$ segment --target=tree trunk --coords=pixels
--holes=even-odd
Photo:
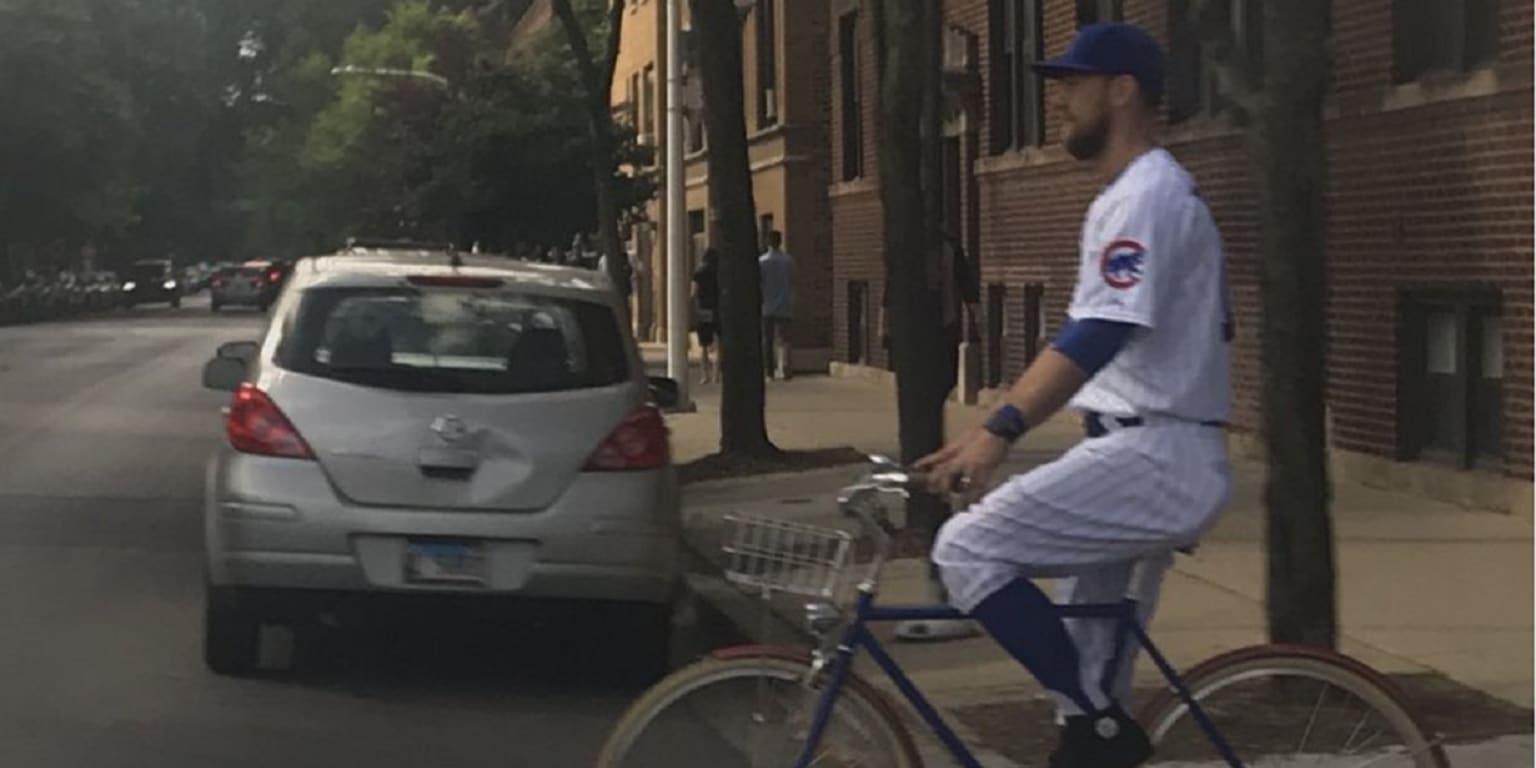
[[[1265,4],[1265,51],[1282,52],[1266,61],[1266,83],[1250,137],[1261,186],[1263,428],[1268,457],[1266,489],[1268,568],[1268,621],[1271,640],[1333,648],[1337,638],[1335,567],[1331,521],[1325,421],[1326,306],[1325,203],[1326,165],[1322,105],[1330,67],[1327,46],[1328,0],[1291,0]]]
[[[877,10],[884,40],[881,70],[879,163],[880,195],[884,211],[885,259],[889,289],[890,348],[897,382],[899,430],[903,462],[909,463],[942,447],[944,402],[947,393],[941,320],[942,306],[936,277],[942,243],[939,234],[938,154],[939,84],[936,70],[940,7],[936,0],[883,0]],[[939,499],[918,499],[911,507],[913,532],[929,541],[946,512]]]
[[[609,275],[625,300],[624,304],[625,313],[629,312],[628,300],[632,293],[632,270],[620,231],[619,212],[617,202],[617,186],[613,168],[615,145],[611,119],[605,117],[608,127],[608,133],[594,132],[591,135],[595,198],[603,253],[608,255],[606,262]],[[597,110],[594,105],[590,124],[598,125]],[[607,98],[603,103],[602,113],[607,116]],[[599,165],[599,159],[606,159],[607,166]]]
[[[757,256],[756,217],[748,155],[742,74],[743,64],[741,23],[731,0],[693,0],[692,15],[699,52],[706,120],[710,201],[715,245],[720,253],[720,356],[722,377],[721,452],[759,456],[778,453],[767,435],[764,417],[765,399],[761,282]]]
[[[612,83],[623,26],[625,0],[613,0],[609,8],[603,59],[594,60],[587,35],[569,0],[552,0],[554,12],[562,24],[585,90],[590,152],[601,248],[607,259],[609,275],[625,299],[626,313],[632,288],[631,269],[620,232],[617,183],[616,133],[610,103]]]

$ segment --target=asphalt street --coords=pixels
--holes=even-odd
[[[205,459],[223,435],[219,410],[228,396],[200,389],[200,368],[221,341],[256,338],[264,318],[256,313],[213,315],[203,298],[176,310],[147,308],[81,321],[0,328],[0,680],[0,765],[22,768],[378,767],[589,766],[608,727],[634,692],[600,675],[582,674],[583,662],[623,641],[590,627],[561,622],[487,641],[474,622],[430,622],[342,633],[331,663],[247,680],[222,679],[204,670],[200,654],[202,584],[200,508]]]

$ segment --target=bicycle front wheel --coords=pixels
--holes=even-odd
[[[1261,645],[1220,656],[1192,669],[1185,682],[1194,699],[1246,768],[1449,768],[1439,741],[1425,733],[1388,679],[1366,666],[1347,657],[1314,649]],[[1168,689],[1150,703],[1142,720],[1157,750],[1153,765],[1186,768],[1229,765],[1180,696]]]
[[[792,768],[802,753],[822,690],[806,684],[808,660],[766,652],[742,657],[700,661],[664,679],[633,704],[612,731],[598,760],[597,768]],[[851,674],[834,706],[830,721],[817,745],[811,765],[817,768],[920,768],[920,761],[900,720],[877,692]]]

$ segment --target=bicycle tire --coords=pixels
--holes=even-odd
[[[1274,644],[1244,648],[1214,657],[1192,668],[1183,678],[1186,687],[1197,701],[1238,682],[1255,678],[1267,673],[1311,679],[1336,686],[1355,696],[1391,726],[1413,755],[1414,768],[1450,768],[1440,741],[1428,734],[1408,706],[1401,691],[1381,673],[1357,660],[1325,649]],[[1189,715],[1189,710],[1172,686],[1162,690],[1144,709],[1140,720],[1156,746],[1179,720]]]
[[[810,654],[794,649],[759,646],[744,646],[723,650],[676,671],[653,686],[631,705],[611,730],[596,763],[597,768],[624,768],[623,760],[648,728],[672,705],[691,694],[717,683],[761,676],[766,672],[777,680],[800,680],[810,665]],[[899,716],[886,697],[856,674],[850,673],[839,697],[839,705],[847,701],[857,702],[871,718],[868,722],[883,731],[883,738],[898,760],[889,768],[922,768],[922,762],[911,736]]]

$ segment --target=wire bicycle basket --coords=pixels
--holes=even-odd
[[[724,571],[729,582],[758,591],[765,597],[777,592],[823,599],[836,599],[844,583],[843,577],[854,549],[854,536],[845,531],[756,516],[726,515],[727,530],[723,551],[726,556]]]

